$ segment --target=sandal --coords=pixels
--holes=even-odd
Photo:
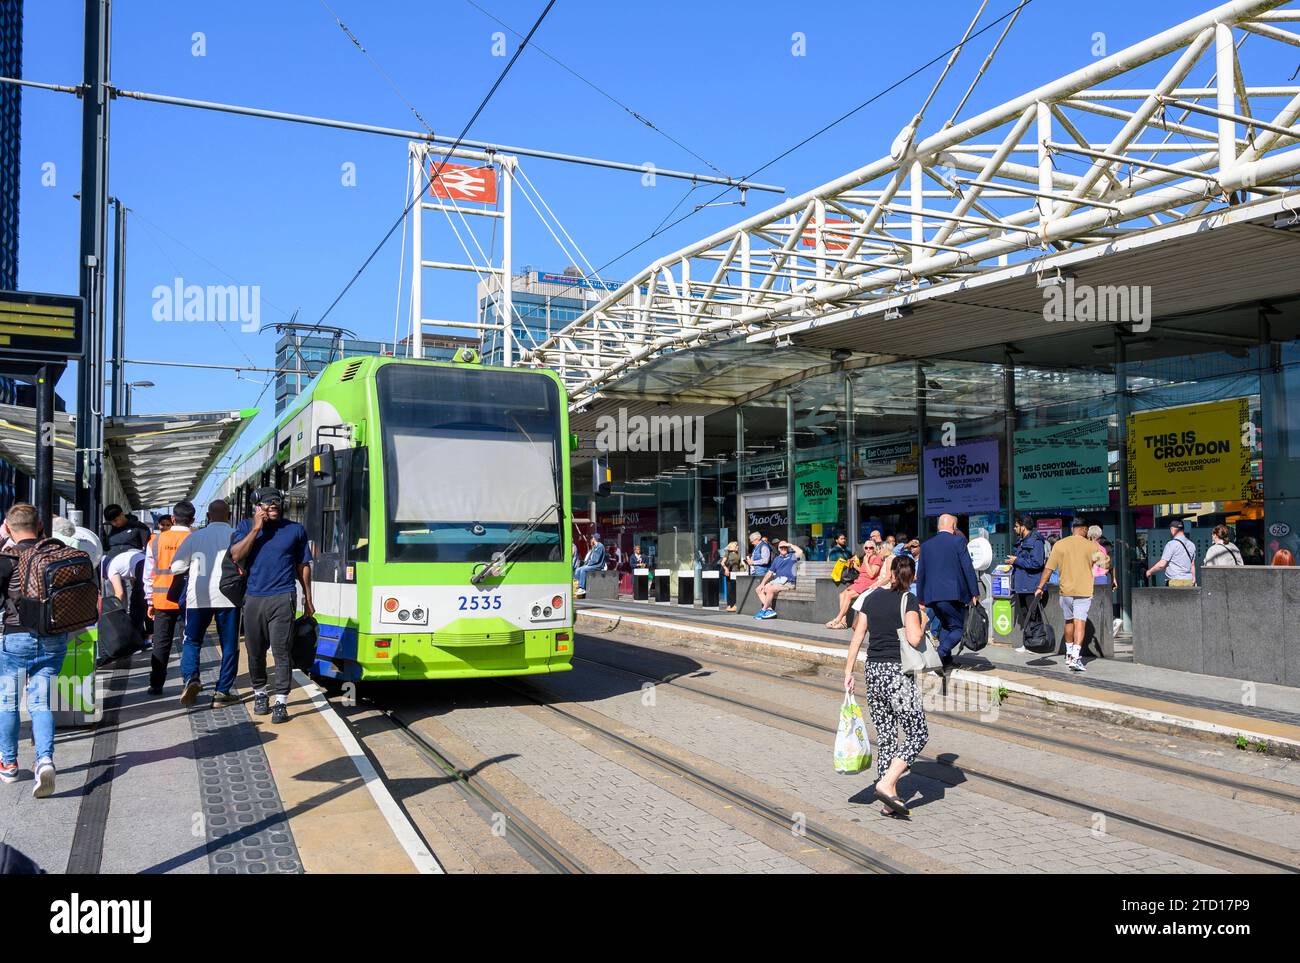
[[[886,794],[878,788],[874,790],[874,795],[891,811],[890,814],[903,818],[910,818],[910,812],[907,806],[900,798]]]
[[[825,627],[829,629],[843,629],[848,627],[845,621],[840,619],[836,619],[825,623]]]

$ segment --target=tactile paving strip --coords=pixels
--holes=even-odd
[[[210,873],[219,874],[303,873],[302,863],[256,727],[252,723],[246,703],[215,707],[210,703],[219,663],[216,658],[203,658],[201,673],[204,689],[195,708],[189,712],[199,776]],[[216,648],[204,647],[205,657]]]

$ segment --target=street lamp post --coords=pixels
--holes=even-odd
[[[126,383],[125,415],[129,417],[132,413],[133,401],[133,391],[137,388],[150,388],[156,386],[154,382],[147,380],[141,380]]]

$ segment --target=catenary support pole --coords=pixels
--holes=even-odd
[[[55,416],[54,393],[55,384],[65,368],[62,364],[46,363],[37,368],[35,376],[36,399],[35,478],[35,503],[45,536],[51,535],[54,512],[54,420]]]
[[[1015,476],[1014,443],[1017,421],[1014,352],[1009,344],[1005,348],[1003,368],[1003,387],[1005,451],[1004,460],[1005,490],[1005,504],[1007,515],[1008,550],[1013,547],[1013,528],[1016,509],[1015,500]]]
[[[787,493],[787,523],[786,540],[793,543],[796,520],[795,508],[796,504],[796,462],[795,405],[793,392],[786,392],[786,403]]]
[[[1116,327],[1114,357],[1117,418],[1118,425],[1117,456],[1119,517],[1118,533],[1119,551],[1115,553],[1118,559],[1116,581],[1124,632],[1132,633],[1132,599],[1133,563],[1136,558],[1136,536],[1129,501],[1128,438],[1128,420],[1131,409],[1131,399],[1128,389],[1126,362],[1126,344],[1122,331]]]
[[[124,379],[123,362],[125,351],[125,289],[126,209],[119,199],[113,198],[115,218],[114,273],[112,312],[113,331],[111,373],[111,415],[116,416],[123,414]]]
[[[853,484],[853,457],[855,442],[855,421],[853,388],[854,386],[852,373],[844,371],[844,394],[845,426],[844,430],[845,500],[844,516],[849,550],[853,551],[858,540],[855,530]]]
[[[919,456],[917,463],[917,538],[923,541],[927,534],[927,520],[925,506],[925,490],[924,486],[927,409],[927,392],[925,370],[922,362],[918,361],[914,364],[916,397],[916,423],[915,430]]]
[[[85,320],[84,354],[78,365],[76,452],[76,504],[83,514],[84,524],[94,525],[99,514],[101,494],[103,380],[102,373],[104,318],[104,268],[106,241],[109,122],[109,67],[111,0],[85,0],[84,37],[84,88],[82,96],[82,160],[80,202],[79,290],[84,303]]]

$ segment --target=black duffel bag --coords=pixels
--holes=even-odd
[[[313,672],[316,660],[318,633],[318,624],[313,616],[303,615],[294,620],[291,647],[291,656],[293,668],[308,673]]]
[[[142,647],[143,640],[131,619],[127,608],[122,601],[113,596],[103,598],[98,622],[97,665],[104,665],[130,655]]]
[[[1047,621],[1041,596],[1036,596],[1027,613],[1025,623],[1022,627],[1022,643],[1027,650],[1040,654],[1051,654],[1057,652],[1057,639],[1054,629]]]
[[[988,617],[982,605],[975,604],[969,607],[965,621],[962,639],[960,644],[962,648],[975,653],[985,647],[988,641],[989,623]]]

